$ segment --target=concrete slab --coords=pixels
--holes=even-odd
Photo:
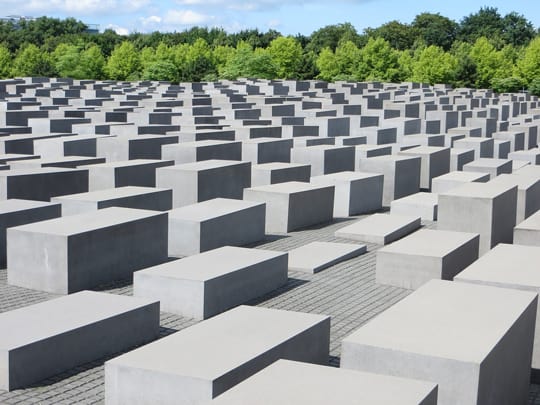
[[[472,172],[454,171],[447,174],[438,177],[433,179],[432,186],[432,193],[442,193],[465,184],[465,183],[476,182],[486,183],[490,180],[490,176],[488,173]]]
[[[438,194],[434,193],[421,192],[392,201],[390,209],[390,214],[418,216],[423,220],[433,221],[437,220],[438,198]]]
[[[342,243],[322,242],[313,242],[301,247],[289,251],[289,270],[299,271],[314,274],[343,261],[353,258],[365,253],[367,249],[366,245],[346,244]]]
[[[268,163],[257,165],[252,165],[252,186],[254,187],[266,185],[275,184],[293,181],[302,182],[309,182],[311,175],[311,165],[307,164],[287,163],[277,162],[275,163]]]
[[[335,236],[337,237],[385,245],[394,241],[420,228],[421,224],[421,219],[417,216],[408,216],[389,214],[374,214],[349,225],[344,227],[335,232]]]
[[[430,280],[434,279],[453,280],[453,277],[473,262],[478,259],[479,243],[479,234],[456,232],[422,229],[377,251],[376,278],[377,283],[409,289],[416,289]]]
[[[341,367],[376,373],[431,381],[439,385],[438,405],[460,404],[494,405],[512,403],[523,403],[527,401],[537,302],[537,294],[520,291],[437,280],[432,280],[376,317],[343,340],[342,347]]]
[[[141,270],[134,273],[134,296],[159,300],[163,311],[201,320],[211,317],[277,289],[287,283],[287,253],[256,249],[226,246],[186,258]]]
[[[493,179],[498,176],[502,174],[512,174],[512,161],[505,159],[496,159],[482,158],[466,164],[463,167],[463,171],[468,172],[472,172],[487,173],[490,175],[490,179]]]
[[[272,309],[241,306],[106,362],[105,367],[105,401],[109,404],[171,402],[181,405],[192,405],[201,404],[221,394],[280,358],[322,364],[327,363],[329,340],[330,318],[325,316]]]
[[[532,215],[528,218],[515,226],[513,233],[513,242],[519,245],[540,246],[540,211]]]

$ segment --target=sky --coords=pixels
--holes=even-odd
[[[274,0],[82,0],[0,0],[0,7],[4,14],[0,16],[19,15],[36,17],[43,16],[60,18],[73,17],[88,24],[98,24],[101,31],[110,28],[123,35],[133,32],[172,31],[182,31],[194,26],[220,27],[230,32],[254,28],[264,31],[274,29],[285,35],[310,34],[314,31],[327,25],[349,22],[354,25],[359,33],[370,26],[374,28],[392,20],[397,20],[403,23],[410,23],[417,14],[424,12],[438,13],[459,22],[464,16],[477,12],[482,6],[496,7],[503,16],[512,11],[520,13],[533,23],[535,27],[540,27],[540,0],[500,0],[494,1],[458,0],[318,0],[309,1],[299,0],[292,1]]]

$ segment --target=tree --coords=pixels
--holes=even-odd
[[[399,63],[398,65],[399,52],[392,48],[388,42],[382,38],[370,38],[366,46],[359,51],[359,61],[355,76],[360,80],[371,80],[396,81],[399,77]]]
[[[280,37],[273,40],[268,48],[268,51],[273,63],[276,66],[278,78],[290,79],[298,78],[302,62],[303,50],[299,43],[292,37],[289,36],[287,37]]]
[[[120,45],[116,46],[108,60],[105,68],[108,78],[116,80],[126,80],[129,78],[137,75],[140,64],[139,56],[133,44],[127,41],[123,41]]]
[[[540,79],[540,37],[533,39],[527,47],[522,57],[518,61],[514,72],[528,84],[530,84],[536,79]]]
[[[338,65],[336,59],[335,53],[331,49],[327,47],[322,50],[319,55],[316,61],[316,65],[319,71],[317,78],[327,81],[332,81],[341,73]]]
[[[54,67],[49,54],[40,50],[35,44],[29,44],[21,49],[17,54],[13,62],[12,75],[15,76],[53,76],[55,73]]]
[[[456,58],[458,62],[455,75],[455,79],[451,84],[457,87],[473,87],[477,80],[477,66],[470,54],[471,54],[472,45],[466,42],[456,41],[452,47],[451,52]]]
[[[151,63],[146,66],[141,77],[145,80],[151,80],[166,81],[175,82],[178,77],[178,71],[175,65],[171,62],[167,60],[158,60]]]
[[[496,8],[492,7],[483,7],[476,13],[474,13],[462,19],[459,30],[458,38],[467,42],[473,43],[478,39],[482,37],[490,38],[493,42],[501,38],[504,27],[503,19]]]
[[[441,47],[447,52],[451,47],[456,38],[459,26],[456,22],[439,14],[427,13],[421,13],[415,17],[411,25],[417,36],[419,38],[428,46],[433,45]]]
[[[312,33],[310,38],[310,42],[307,48],[308,51],[312,51],[318,54],[325,48],[328,48],[334,52],[341,41],[349,41],[358,44],[361,39],[353,25],[349,23],[342,23],[344,24],[330,25],[326,26]]]
[[[470,56],[476,65],[476,78],[475,87],[490,88],[492,84],[493,79],[498,79],[511,76],[513,67],[512,61],[508,60],[501,51],[497,51],[493,45],[485,37],[481,37],[475,42],[470,51]]]
[[[99,46],[92,44],[92,45],[80,53],[80,58],[79,62],[80,66],[80,78],[87,79],[102,79],[104,74],[105,60],[103,55]]]
[[[6,46],[2,45],[0,45],[0,78],[6,78],[10,76],[10,74],[12,66],[12,56],[10,52]]]
[[[536,35],[533,24],[522,15],[515,12],[511,12],[504,17],[503,22],[503,26],[502,39],[508,44],[516,46],[526,46]]]
[[[379,27],[374,29],[368,27],[365,31],[365,34],[370,38],[382,38],[388,42],[394,49],[402,50],[409,49],[413,46],[415,39],[415,34],[410,25],[401,23],[395,20],[384,24]]]
[[[421,82],[433,84],[438,83],[449,83],[454,81],[458,62],[454,56],[446,52],[442,48],[432,45],[418,51],[418,55],[412,66],[412,81]]]
[[[55,64],[55,68],[61,77],[79,78],[77,73],[78,73],[80,57],[80,51],[78,47],[74,45],[60,44],[53,53],[53,59]]]

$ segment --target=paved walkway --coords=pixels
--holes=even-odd
[[[295,272],[289,274],[290,279],[287,285],[274,292],[249,303],[253,305],[305,312],[326,314],[332,317],[329,365],[339,366],[341,340],[376,315],[408,295],[411,291],[393,287],[375,284],[375,252],[380,246],[368,243],[368,253],[354,259],[341,263],[314,275]],[[84,365],[41,382],[30,388],[8,392],[0,390],[0,404],[89,404],[104,403],[104,362],[115,355]],[[282,235],[271,235],[264,242],[253,246],[265,249],[287,251],[314,241],[353,242],[333,237],[334,232],[356,219],[337,220],[328,225]],[[56,297],[54,295],[16,287],[8,286],[6,270],[0,270],[0,312],[7,311]],[[195,324],[197,321],[161,312],[161,337]],[[100,287],[98,290],[116,294],[132,295],[132,286],[129,280]],[[529,404],[540,404],[540,386],[531,385]],[[433,223],[424,223],[428,227],[433,227]]]

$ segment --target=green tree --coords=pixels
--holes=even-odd
[[[409,49],[413,46],[416,37],[414,31],[410,25],[401,23],[395,20],[384,24],[375,29],[369,28],[365,30],[365,34],[370,38],[382,38],[388,42],[394,49],[402,50]]]
[[[78,47],[74,45],[60,44],[53,53],[52,58],[54,62],[56,70],[61,77],[79,78],[77,73],[78,73],[80,57],[80,51]]]
[[[273,63],[276,66],[278,78],[289,79],[298,78],[302,63],[303,50],[300,44],[293,37],[289,36],[287,37],[280,37],[273,40],[268,48],[268,51]]]
[[[85,79],[102,79],[104,75],[105,59],[99,46],[93,44],[80,53],[79,67],[80,71],[80,78]]]
[[[330,25],[326,26],[317,30],[311,34],[309,43],[307,46],[307,50],[318,54],[325,48],[329,48],[334,52],[341,41],[350,41],[358,45],[360,41],[360,37],[352,24],[348,23],[342,23],[344,24]]]
[[[158,60],[151,63],[146,66],[141,77],[145,80],[151,80],[166,81],[175,82],[178,77],[178,71],[176,66],[171,61],[165,60]]]
[[[456,87],[474,87],[477,80],[477,66],[471,55],[471,51],[472,45],[466,42],[455,41],[450,52],[456,57],[458,64],[456,69],[455,80],[451,83]]]
[[[525,50],[522,57],[517,61],[517,65],[515,69],[517,76],[523,79],[527,84],[531,84],[534,80],[540,78],[540,37],[537,37],[533,40],[532,40]]]
[[[412,66],[412,81],[421,82],[433,84],[438,83],[449,83],[455,80],[456,70],[458,62],[454,56],[446,52],[442,48],[432,45],[418,51],[418,55]]]
[[[421,13],[415,17],[411,25],[416,34],[427,46],[434,45],[439,46],[448,52],[456,38],[459,26],[456,22],[437,13]]]
[[[0,45],[0,78],[8,78],[10,75],[12,67],[12,57],[11,53],[7,47],[3,45]]]
[[[394,81],[399,80],[399,63],[398,65],[399,52],[392,48],[388,42],[382,38],[370,38],[366,46],[359,51],[359,62],[355,76],[360,80],[371,80]]]
[[[40,50],[35,44],[30,44],[23,47],[17,54],[13,62],[12,75],[15,76],[53,76],[55,72],[51,58],[49,54]]]
[[[119,80],[125,80],[138,74],[140,63],[139,56],[133,44],[127,41],[125,41],[115,47],[109,58],[105,67],[106,74],[110,79]]]
[[[327,81],[332,81],[341,73],[338,65],[336,59],[335,53],[329,48],[324,48],[320,53],[316,61],[316,65],[319,71],[317,78]]]
[[[473,43],[480,38],[483,37],[490,38],[493,42],[501,38],[504,27],[503,19],[496,8],[492,7],[482,7],[477,13],[473,13],[463,18],[460,24],[458,38],[467,42]]]
[[[512,61],[507,60],[507,59],[502,51],[497,51],[487,38],[481,36],[474,44],[471,49],[470,54],[471,58],[476,65],[476,78],[475,87],[490,88],[493,80],[511,76],[513,68]]]
[[[523,46],[528,44],[536,35],[533,24],[522,15],[512,11],[503,18],[503,26],[502,39],[508,44],[516,46]]]

